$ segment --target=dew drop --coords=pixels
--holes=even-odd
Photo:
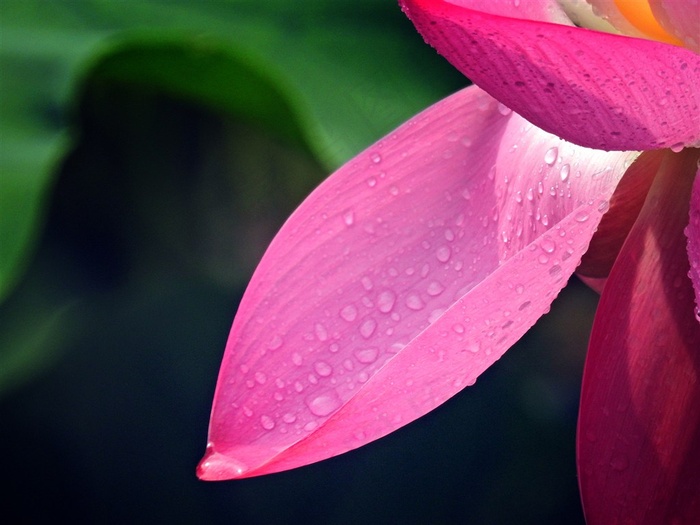
[[[354,223],[355,218],[354,217],[354,212],[352,211],[347,211],[343,213],[343,220],[346,226],[352,226]]]
[[[307,399],[306,403],[312,413],[317,416],[322,417],[330,415],[333,412],[339,407],[341,402],[336,393],[331,391],[318,396]]]
[[[579,212],[575,215],[575,220],[578,222],[585,222],[588,220],[589,216],[588,212],[584,210]]]
[[[555,243],[552,239],[548,238],[544,238],[541,242],[540,246],[543,251],[550,254],[554,252],[556,247]]]
[[[262,415],[260,419],[261,426],[266,430],[270,430],[274,429],[275,425],[275,423],[272,418],[266,415]]]
[[[303,359],[301,355],[297,352],[292,353],[292,360],[293,364],[297,366],[301,366]]]
[[[340,316],[347,322],[351,322],[355,320],[357,316],[357,310],[355,306],[350,304],[343,308],[340,312]]]
[[[267,375],[262,372],[256,372],[254,376],[257,383],[262,385],[263,384],[267,381]]]
[[[281,336],[277,335],[275,335],[270,341],[268,344],[268,349],[273,350],[275,350],[279,348],[283,345],[283,340]]]
[[[557,264],[554,264],[549,270],[549,274],[554,277],[559,276],[557,275],[561,274],[562,270],[561,266]]]
[[[316,338],[320,341],[326,341],[328,338],[328,333],[325,327],[325,326],[320,323],[316,323],[315,328],[315,332]]]
[[[562,181],[566,181],[569,177],[570,171],[570,166],[569,164],[565,164],[561,167],[560,172],[560,177]]]
[[[395,304],[396,296],[393,292],[389,290],[385,290],[378,295],[377,300],[377,307],[379,311],[383,313],[387,313],[391,312]]]
[[[375,152],[370,155],[370,157],[371,161],[375,164],[377,164],[381,163],[382,159],[381,155],[379,153]]]
[[[377,183],[377,179],[375,177],[371,177],[367,179],[366,182],[369,187],[375,187]]]
[[[374,347],[365,348],[356,350],[354,354],[357,360],[361,363],[367,364],[372,363],[377,360],[378,352],[378,348]]]
[[[444,245],[439,247],[436,251],[436,256],[439,262],[445,263],[449,260],[451,255],[451,251],[450,247]]]
[[[406,301],[406,305],[409,309],[418,311],[424,308],[424,304],[420,297],[416,294],[412,294],[407,297]]]
[[[365,276],[361,280],[362,285],[366,291],[368,291],[372,290],[373,286],[373,282],[372,281],[369,277]]]
[[[524,286],[521,284],[519,284],[515,286],[515,290],[517,294],[522,294],[524,291]]]
[[[684,144],[682,143],[675,143],[677,144],[673,144],[670,148],[672,152],[677,153],[678,153],[684,149]]]
[[[544,158],[545,163],[550,166],[554,164],[556,161],[558,157],[558,148],[556,147],[552,147],[546,151]]]
[[[294,414],[290,413],[285,413],[282,417],[282,419],[285,423],[290,424],[295,422],[296,421],[296,417]]]
[[[427,290],[426,291],[428,295],[432,296],[436,296],[440,294],[444,291],[444,287],[440,282],[436,281],[432,281],[428,286]]]
[[[319,376],[323,377],[327,377],[331,375],[333,370],[331,366],[327,362],[323,361],[319,361],[315,363],[314,368],[316,372]]]
[[[465,329],[465,328],[462,324],[456,323],[458,324],[453,325],[452,330],[457,333],[461,334],[464,333]]]
[[[398,187],[394,185],[392,185],[389,189],[390,194],[394,196],[396,196],[398,195],[400,191]]]
[[[470,343],[467,347],[467,350],[472,353],[477,353],[480,351],[481,347],[479,342],[472,342],[474,343]]]
[[[371,337],[374,333],[376,329],[377,325],[376,321],[372,318],[368,318],[361,324],[360,329],[360,333],[363,337],[367,339]]]

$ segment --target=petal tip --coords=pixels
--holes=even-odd
[[[244,476],[249,470],[244,464],[231,457],[214,450],[213,444],[209,442],[204,456],[198,465],[196,471],[197,477],[203,481],[218,481],[239,478]]]

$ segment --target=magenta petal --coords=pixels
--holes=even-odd
[[[494,15],[454,5],[443,0],[402,0],[403,8],[424,38],[473,82],[512,109],[542,129],[580,145],[605,150],[642,150],[700,145],[700,56],[687,49],[655,42],[548,23]],[[512,8],[512,17],[518,17],[518,9]]]
[[[695,293],[696,313],[696,317],[700,323],[700,166],[699,164],[696,174],[691,196],[689,218],[689,223],[685,231],[687,238],[687,249],[690,266],[689,276],[692,281]],[[700,163],[700,151],[697,159]]]
[[[601,152],[573,146],[534,127],[473,86],[429,108],[338,170],[312,194],[288,220],[267,251],[249,285],[233,325],[220,372],[212,412],[208,450],[197,474],[207,480],[254,476],[292,468],[343,453],[378,438],[418,418],[470,384],[532,326],[545,311],[574,270],[630,157],[626,154]]]
[[[581,491],[587,524],[629,523],[644,524],[700,523],[700,333],[700,325],[694,320],[692,286],[687,276],[688,268],[683,230],[687,220],[688,201],[694,170],[694,156],[685,152],[681,156],[668,153],[641,213],[614,266],[604,289],[594,323],[584,374],[578,432],[578,462]]]

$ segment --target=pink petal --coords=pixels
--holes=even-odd
[[[211,420],[208,451],[198,470],[199,477],[210,480],[252,476],[293,468],[345,452],[380,437],[425,414],[468,385],[503,354],[544,313],[575,268],[630,157],[575,147],[534,127],[473,86],[429,108],[341,168],[308,197],[274,239],[252,279],[232,327],[217,386]]]
[[[587,522],[591,524],[626,523],[649,524],[700,523],[700,383],[700,325],[694,320],[692,286],[687,276],[688,270],[683,229],[687,221],[688,200],[695,167],[695,155],[686,153],[678,155],[668,152],[643,209],[613,268],[600,301],[592,333],[584,374],[578,433],[578,462],[581,491]]]
[[[655,16],[662,26],[671,34],[683,41],[684,45],[696,52],[700,52],[700,7],[696,1],[688,0],[650,0],[650,5]]]
[[[687,49],[660,43],[542,22],[493,15],[457,6],[442,0],[401,0],[404,10],[427,41],[476,84],[510,108],[543,129],[578,144],[598,149],[641,150],[700,145],[700,56]],[[518,16],[518,9],[512,8],[512,16]]]
[[[661,163],[666,153],[664,150],[643,152],[629,168],[618,185],[613,196],[610,201],[610,208],[603,218],[580,265],[577,269],[577,274],[581,276],[603,278],[608,276],[622,246],[637,218]]]
[[[696,313],[696,317],[700,323],[700,159],[699,159],[690,202],[690,218],[689,223],[685,230],[687,238],[687,249],[690,266],[689,277],[691,278],[695,292]]]

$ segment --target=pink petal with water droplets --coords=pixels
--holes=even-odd
[[[700,326],[693,316],[693,291],[689,280],[683,229],[687,221],[688,202],[694,169],[688,170],[694,162],[692,155],[668,153],[637,222],[626,241],[609,277],[597,310],[584,372],[578,432],[578,465],[581,490],[587,524],[630,523],[654,525],[664,523],[700,523],[700,403]]]
[[[698,166],[691,196],[689,218],[689,223],[685,231],[687,238],[687,249],[690,266],[689,276],[691,279],[695,290],[696,314],[696,318],[700,323],[700,165]]]
[[[259,475],[297,467],[345,452],[378,438],[420,417],[471,383],[533,325],[545,311],[574,270],[624,169],[627,154],[599,152],[571,145],[534,127],[473,86],[427,109],[341,168],[317,189],[288,220],[267,251],[249,285],[234,322],[220,372],[210,424],[209,448],[197,474],[207,480]]]
[[[687,49],[655,42],[555,24],[494,15],[457,6],[442,0],[401,0],[404,10],[426,40],[471,80],[504,104],[541,128],[580,145],[604,150],[641,150],[698,145],[700,139],[700,56]],[[513,8],[511,16],[518,17],[518,10]]]
[[[655,16],[666,31],[675,36],[683,42],[685,46],[697,52],[700,52],[700,6],[697,1],[689,0],[650,0],[650,5]]]
[[[544,21],[559,24],[572,26],[574,25],[558,0],[450,0],[451,4],[494,15],[516,17],[521,19],[537,21]]]

